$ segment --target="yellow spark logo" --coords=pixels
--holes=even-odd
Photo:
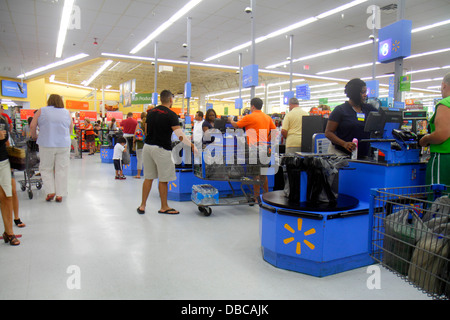
[[[306,237],[312,235],[316,233],[316,231],[313,227],[302,234]],[[316,249],[315,248],[314,244],[305,239],[303,239],[303,243],[312,250]],[[296,254],[300,255],[302,251],[301,250],[301,244],[302,244],[299,240],[296,245]],[[285,223],[284,228],[290,232],[290,233],[295,234],[296,232],[290,225],[286,224]],[[302,223],[303,221],[300,217],[297,221],[297,227],[298,231],[302,231]],[[284,244],[288,244],[294,241],[295,241],[295,237],[290,237],[283,240]]]
[[[398,49],[399,51],[400,45],[400,41],[396,40],[395,41],[393,44],[393,49],[396,53]]]
[[[175,189],[177,186],[176,184],[172,182],[172,183],[169,184],[169,189],[171,192],[172,188],[172,184]]]

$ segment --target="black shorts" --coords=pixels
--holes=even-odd
[[[113,161],[115,170],[121,171],[122,169],[122,161],[119,159],[114,159]]]
[[[85,136],[86,142],[94,142],[95,140],[95,135],[87,135]]]

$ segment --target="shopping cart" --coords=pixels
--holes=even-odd
[[[261,159],[257,153],[247,147],[242,150],[236,147],[228,148],[216,148],[212,145],[208,145],[194,163],[194,175],[204,180],[219,181],[228,181],[232,193],[220,197],[214,201],[211,201],[211,197],[204,197],[206,201],[200,201],[196,198],[192,197],[192,201],[198,206],[198,210],[206,216],[211,215],[212,211],[211,207],[216,206],[254,205],[258,203],[258,199],[254,199],[252,187],[258,185],[262,188],[264,181],[254,177],[260,176],[263,168],[271,166]],[[240,186],[240,190],[236,190],[233,185],[236,181]],[[271,162],[274,157],[269,157]],[[195,189],[195,185],[193,191],[193,196]]]
[[[25,144],[26,148],[25,162],[24,173],[24,179],[17,181],[20,185],[22,191],[28,190],[29,199],[33,198],[32,186],[34,185],[38,190],[42,188],[43,183],[41,178],[36,176],[36,172],[39,170],[39,166],[40,160],[38,150],[39,152],[38,146],[34,140],[27,140]]]
[[[434,299],[449,300],[450,294],[450,186],[438,185],[420,186],[378,189],[373,191],[371,206],[371,211],[373,215],[372,244],[372,257],[382,265]]]

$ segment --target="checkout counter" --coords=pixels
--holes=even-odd
[[[184,148],[182,143],[178,141],[178,139],[173,133],[172,140],[172,144],[174,153],[179,159],[174,159],[176,175],[176,180],[169,182],[168,191],[168,200],[181,201],[191,201],[192,189],[192,185],[209,184],[216,188],[219,192],[220,197],[227,197],[242,196],[241,182],[231,181],[226,181],[232,179],[225,178],[218,175],[214,175],[210,177],[205,172],[204,159],[199,159],[195,160],[193,154],[188,152],[189,148]],[[231,157],[230,151],[235,150],[237,143],[237,137],[232,127],[227,121],[227,117],[217,118],[214,127],[218,132],[213,134],[214,140],[209,146],[212,147],[223,147],[223,155],[226,157]],[[273,190],[274,182],[274,172],[267,173],[269,190]],[[195,174],[195,170],[199,170],[199,165],[204,174]],[[243,135],[242,139],[247,139]],[[194,167],[197,162],[197,168]],[[219,166],[216,170],[220,170]]]
[[[354,160],[346,159],[347,164],[338,168],[328,163],[335,161],[337,156],[324,154],[302,153],[287,155],[281,161],[289,179],[289,193],[283,190],[263,193],[260,206],[260,235],[263,259],[276,267],[320,277],[326,276],[372,264],[374,260],[370,257],[372,233],[371,189],[408,186],[425,184],[426,163],[421,161],[421,149],[418,145],[418,138],[416,134],[401,129],[403,122],[403,110],[388,109],[380,107],[378,112],[371,113],[366,121],[365,131],[370,132],[369,142],[374,152],[370,158]],[[319,180],[328,181],[326,197],[321,199],[314,198],[313,185]],[[335,176],[329,175],[332,170]]]

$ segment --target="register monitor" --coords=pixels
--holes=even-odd
[[[393,139],[392,130],[396,129],[400,129],[403,122],[403,111],[399,109],[395,108],[380,107],[378,111],[374,111],[370,112],[366,120],[364,131],[371,133],[371,139]]]

